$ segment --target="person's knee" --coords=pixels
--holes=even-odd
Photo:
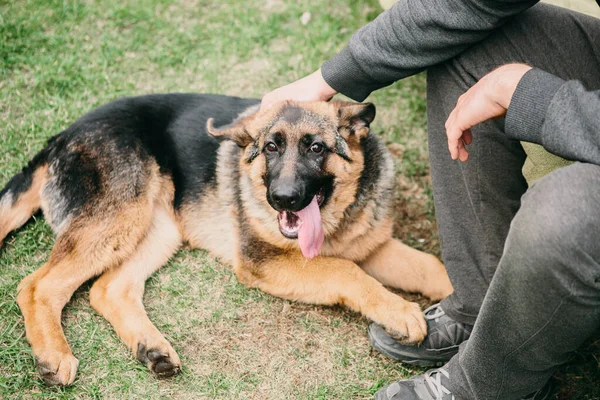
[[[563,8],[540,3],[514,16],[484,40],[457,55],[453,58],[428,69],[428,84],[448,85],[448,82],[458,82],[465,90],[472,86],[484,76],[501,66],[510,63],[532,63],[537,65],[543,54],[530,51],[536,45],[532,43],[532,32],[537,32],[538,37],[546,37],[548,26],[560,27],[561,30],[570,31],[573,23],[566,17],[574,12]],[[523,35],[526,31],[530,35]]]
[[[600,166],[583,163],[576,163],[569,166],[556,170],[533,184],[523,197],[521,207],[523,211],[535,215],[543,232],[539,232],[548,236],[559,235],[558,240],[564,241],[568,237],[579,242],[582,237],[595,233],[600,222],[600,215],[598,211],[600,204]]]
[[[528,266],[522,272],[537,274],[557,273],[556,270],[548,271],[551,265],[566,269],[585,280],[592,279],[600,274],[600,271],[591,271],[585,260],[593,259],[596,263],[600,263],[599,229],[600,219],[600,166],[577,163],[553,172],[534,184],[523,197],[521,207],[512,223],[505,249],[505,257],[511,257]]]

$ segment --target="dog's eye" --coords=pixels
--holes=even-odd
[[[270,142],[266,144],[265,149],[270,152],[277,152],[278,150],[278,148],[276,144],[272,142]]]
[[[318,154],[322,152],[324,147],[323,146],[322,144],[318,143],[313,143],[310,147],[310,151],[314,153]]]

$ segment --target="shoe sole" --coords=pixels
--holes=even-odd
[[[379,352],[397,361],[410,365],[422,367],[440,367],[447,363],[453,355],[453,354],[448,357],[441,360],[435,360],[419,358],[411,358],[410,356],[398,354],[394,349],[376,340],[371,331],[371,329],[368,329],[368,334],[369,340],[373,348]]]

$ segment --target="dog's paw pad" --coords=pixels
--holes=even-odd
[[[170,377],[180,372],[181,368],[178,360],[173,360],[171,356],[166,352],[155,348],[147,349],[145,344],[139,342],[137,352],[137,358],[159,377]]]

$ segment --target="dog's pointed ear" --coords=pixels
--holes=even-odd
[[[254,142],[254,140],[251,135],[247,132],[244,119],[237,120],[230,124],[217,128],[214,127],[214,118],[209,118],[207,121],[206,128],[208,133],[220,141],[225,140],[231,140],[241,147],[245,147]]]
[[[376,107],[371,103],[336,102],[334,105],[337,109],[338,117],[338,126],[341,128],[346,128],[349,132],[349,136],[355,135],[359,138],[366,136],[369,131],[370,125],[374,119],[376,114]]]

